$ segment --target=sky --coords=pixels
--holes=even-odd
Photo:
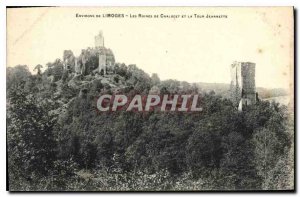
[[[63,7],[59,8],[24,8],[20,9],[12,8],[7,9],[7,66],[14,66],[20,64],[27,64],[31,72],[38,63],[45,66],[47,62],[52,62],[57,58],[62,58],[64,50],[72,50],[77,57],[82,49],[94,46],[94,36],[103,31],[105,42],[105,46],[112,49],[117,62],[128,64],[135,64],[149,74],[157,73],[161,79],[174,79],[191,82],[230,83],[230,66],[233,61],[248,61],[256,63],[256,86],[270,88],[288,88],[293,86],[293,9],[289,7],[251,7],[245,8],[237,7],[233,8],[227,7],[211,8],[205,7],[109,7]],[[158,15],[159,18],[132,18],[128,17],[122,18],[86,18],[76,17],[76,14],[85,15],[83,14],[100,15],[109,13],[130,15],[139,14]],[[161,14],[168,15],[226,15],[228,18],[160,18]]]

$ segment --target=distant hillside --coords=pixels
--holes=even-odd
[[[207,92],[214,91],[215,93],[224,97],[227,98],[229,97],[229,92],[230,84],[220,83],[211,83],[199,82],[195,84],[197,84],[201,92]],[[271,89],[267,88],[257,87],[257,91],[259,95],[260,98],[264,99],[273,97],[284,96],[288,95],[288,91],[282,88],[275,88]]]

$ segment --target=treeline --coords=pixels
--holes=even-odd
[[[31,75],[26,66],[19,66],[7,69],[7,138],[9,181],[11,190],[188,190],[210,190],[293,189],[293,157],[290,157],[293,147],[293,123],[290,119],[287,108],[276,103],[260,102],[256,105],[248,107],[245,111],[239,113],[230,100],[215,95],[213,91],[208,93],[200,92],[195,85],[173,80],[161,81],[157,75],[150,76],[134,65],[117,64],[116,73],[108,79],[109,83],[103,83],[91,74],[83,75],[78,82],[78,88],[70,85],[70,81],[75,79],[73,73],[58,72],[62,65],[57,60],[42,75]],[[129,112],[101,113],[97,112],[95,99],[99,94],[114,91],[111,84],[125,87],[121,91],[126,94],[146,94],[155,86],[161,94],[174,93],[202,93],[201,105],[204,111],[195,113],[159,112],[155,111],[144,113]],[[87,82],[83,92],[81,81]],[[55,78],[50,80],[51,75]]]

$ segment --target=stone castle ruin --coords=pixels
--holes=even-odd
[[[102,31],[101,30],[97,36],[95,36],[95,47],[99,54],[98,59],[99,57],[98,66],[98,72],[105,75],[106,74],[113,74],[114,72],[115,59],[112,50],[104,47],[104,39]]]
[[[74,78],[78,76],[95,75],[99,75],[103,76],[108,75],[113,75],[115,72],[115,58],[113,53],[111,49],[105,47],[104,42],[104,38],[103,33],[101,30],[98,35],[95,36],[95,47],[93,48],[82,49],[81,54],[77,57],[74,56],[73,52],[69,50],[65,50],[63,60],[64,69],[69,72],[74,73]],[[255,78],[255,63],[247,62],[238,62],[234,61],[230,66],[231,74],[230,93],[230,97],[233,102],[240,112],[246,106],[255,104],[258,100],[258,96],[256,91]]]
[[[242,111],[245,106],[256,104],[258,97],[256,90],[255,79],[255,63],[247,62],[233,62],[233,64],[231,64],[231,75],[230,94],[231,98],[235,105],[238,107],[239,111]]]
[[[105,47],[104,44],[104,39],[102,31],[100,31],[98,35],[95,36],[95,48],[91,48],[83,49],[78,57],[75,57],[72,52],[73,51],[66,50],[64,53],[63,61],[64,67],[64,69],[75,73],[75,76],[82,75],[94,74],[107,75],[112,74],[114,73],[115,59],[114,55],[111,49]]]

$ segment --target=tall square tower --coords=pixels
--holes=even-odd
[[[96,49],[98,47],[104,47],[104,40],[103,33],[101,30],[98,35],[95,36],[95,45]]]
[[[255,74],[255,63],[247,62],[234,62],[231,66],[231,79],[230,90],[231,98],[236,105],[240,108],[245,105],[251,105],[256,103],[256,95]]]

